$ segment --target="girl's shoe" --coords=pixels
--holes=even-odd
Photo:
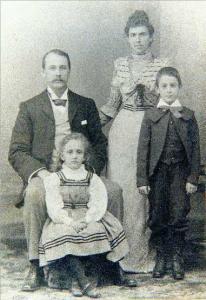
[[[101,296],[100,292],[99,294],[98,292],[95,287],[94,289],[91,283],[87,283],[89,284],[86,284],[82,290],[83,295],[87,296],[91,298],[100,298]]]
[[[76,297],[82,297],[83,295],[83,294],[80,288],[77,280],[72,279],[72,283],[71,290],[72,295]]]

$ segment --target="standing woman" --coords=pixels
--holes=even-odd
[[[157,97],[154,90],[154,86],[156,74],[160,68],[168,65],[168,61],[153,57],[151,50],[151,45],[153,41],[154,28],[150,23],[148,16],[144,11],[136,10],[129,18],[125,27],[125,31],[131,50],[131,55],[117,59],[114,64],[114,70],[109,100],[101,109],[100,114],[102,126],[114,119],[112,126],[109,133],[108,144],[108,167],[107,174],[108,178],[119,183],[123,190],[124,206],[124,227],[130,247],[130,253],[121,263],[122,269],[126,272],[148,272],[152,271],[154,264],[153,256],[150,252],[149,245],[150,231],[147,225],[148,213],[148,199],[138,193],[136,183],[137,148],[140,129],[145,110],[155,105],[157,101]]]

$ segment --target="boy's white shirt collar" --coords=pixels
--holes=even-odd
[[[161,107],[159,106],[163,106],[178,107],[182,107],[182,105],[179,100],[180,99],[177,99],[170,105],[164,101],[164,100],[160,98],[159,103],[158,101],[157,108]]]
[[[62,168],[62,170],[66,178],[73,179],[82,180],[80,179],[85,179],[87,175],[88,172],[86,170],[84,164],[81,165],[79,169],[72,169],[65,165],[67,164],[63,163]]]
[[[51,100],[60,99],[64,100],[68,100],[68,88],[67,88],[61,97],[58,97],[50,87],[47,87],[47,90],[49,94]]]

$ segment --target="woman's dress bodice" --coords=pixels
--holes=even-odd
[[[157,96],[155,92],[155,80],[157,72],[163,67],[168,66],[168,60],[155,58],[149,53],[145,54],[147,55],[141,56],[131,56],[121,57],[117,59],[114,63],[114,69],[111,87],[110,95],[107,103],[101,108],[101,112],[110,117],[114,118],[121,106],[133,110],[143,110],[150,107],[154,105],[157,99]],[[143,93],[145,97],[141,97],[141,93]]]

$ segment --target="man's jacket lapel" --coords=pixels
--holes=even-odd
[[[41,108],[44,114],[55,123],[54,116],[51,103],[50,102],[48,95],[46,91],[44,91],[41,96]]]
[[[78,97],[73,92],[69,90],[68,93],[69,104],[68,113],[69,121],[70,125],[71,125],[78,108],[79,104]]]

